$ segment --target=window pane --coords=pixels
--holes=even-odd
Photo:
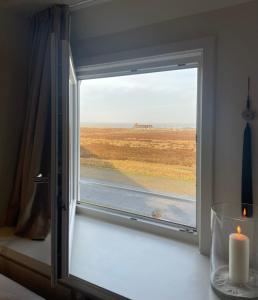
[[[81,172],[80,184],[81,202],[87,202],[145,216],[196,227],[196,119],[197,97],[197,68],[187,69],[86,80],[82,81],[81,88],[80,128]]]

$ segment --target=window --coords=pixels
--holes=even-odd
[[[134,217],[140,218],[144,217],[156,222],[163,222],[196,228],[196,135],[198,72],[198,65],[191,65],[172,66],[165,65],[146,70],[132,70],[132,74],[100,78],[92,78],[81,82],[80,91],[80,204],[84,203],[128,213]]]
[[[87,65],[76,69],[76,77],[70,60],[70,81],[64,85],[64,97],[60,98],[61,114],[59,109],[53,111],[53,125],[56,120],[63,134],[61,150],[65,152],[61,170],[64,181],[62,185],[63,202],[53,204],[52,233],[52,262],[53,283],[58,278],[67,279],[71,283],[81,287],[87,287],[97,295],[105,296],[107,291],[99,287],[87,284],[85,274],[79,278],[71,273],[69,268],[72,240],[83,241],[83,237],[76,237],[76,224],[73,230],[73,223],[75,211],[90,218],[82,218],[90,222],[96,217],[113,225],[113,221],[124,225],[151,231],[156,234],[163,233],[167,236],[197,242],[197,236],[201,253],[208,254],[210,247],[210,209],[212,201],[213,161],[213,113],[214,91],[214,38],[204,39],[133,51],[129,53],[120,53],[105,57],[96,57],[97,64]],[[174,202],[192,204],[194,208],[187,210],[185,204],[179,208],[182,214],[169,215],[171,194]],[[55,148],[60,136],[54,126],[52,135],[54,143],[52,154],[55,163],[59,157]],[[51,181],[51,194],[56,195],[56,179],[61,178],[56,176]],[[179,79],[177,94],[171,87],[171,82]],[[176,177],[171,176],[174,163],[179,161]],[[54,163],[52,172],[55,176],[59,171]],[[176,157],[175,153],[182,153],[183,149],[184,154],[182,159]],[[187,92],[184,96],[176,97],[181,91]],[[128,193],[133,203],[125,201]],[[97,197],[100,188],[104,197]],[[170,184],[178,178],[177,185]],[[102,236],[97,235],[101,245]],[[80,173],[80,152],[82,165]],[[115,192],[117,197],[113,197],[111,191]],[[152,168],[162,164],[161,168]],[[132,192],[138,196],[131,197]],[[85,232],[92,233],[85,228]],[[76,198],[81,194],[81,199]]]
[[[196,70],[196,125],[196,179],[195,200],[196,214],[191,214],[194,218],[195,224],[176,219],[169,219],[163,215],[161,216],[159,209],[148,215],[138,211],[127,210],[101,203],[96,201],[95,197],[86,197],[83,201],[81,208],[85,208],[89,213],[96,212],[106,218],[120,218],[125,217],[125,222],[129,219],[138,221],[139,226],[148,226],[156,232],[165,228],[163,224],[177,230],[169,230],[169,234],[179,236],[183,238],[189,239],[185,232],[192,232],[196,229],[200,250],[203,253],[208,254],[210,247],[210,210],[213,194],[213,113],[214,91],[214,64],[215,42],[213,38],[206,38],[202,39],[176,43],[157,47],[142,49],[126,53],[120,53],[105,57],[96,58],[91,60],[91,64],[76,68],[76,72],[80,85],[84,85],[83,81],[87,82],[100,80],[130,76],[144,76],[150,74],[161,74],[190,70]],[[153,125],[145,120],[137,120],[134,121],[140,125]],[[92,123],[92,120],[82,121]],[[108,193],[106,193],[104,198],[108,198]],[[196,239],[196,234],[190,240]],[[182,199],[182,194],[177,195]],[[122,122],[119,119],[114,122]],[[123,195],[127,194],[125,189]],[[80,158],[78,155],[78,163]]]

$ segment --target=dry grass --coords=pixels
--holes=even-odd
[[[103,160],[95,158],[81,158],[81,164],[89,166],[94,166],[100,168],[110,168],[115,169],[126,175],[127,173],[147,176],[162,177],[166,177],[172,179],[180,180],[184,180],[195,181],[195,174],[194,169],[184,166],[174,165],[155,163],[136,161],[130,160]]]
[[[81,134],[80,138],[81,148],[81,162],[83,165],[115,169],[124,174],[128,173],[156,177],[160,177],[191,182],[195,185],[196,157],[195,129],[140,129],[94,128],[81,128]]]

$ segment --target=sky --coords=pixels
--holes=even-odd
[[[195,126],[196,122],[197,90],[197,68],[185,69],[133,75],[83,80],[80,89],[80,115],[81,123],[143,123],[154,124],[161,123],[190,124]]]

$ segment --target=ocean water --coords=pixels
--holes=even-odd
[[[79,127],[98,128],[133,128],[135,123],[95,123],[81,122]],[[152,125],[154,129],[155,128],[196,128],[196,124],[190,123],[149,123],[147,124]],[[141,124],[146,124],[148,123],[142,123],[138,122],[138,124],[143,125]]]

